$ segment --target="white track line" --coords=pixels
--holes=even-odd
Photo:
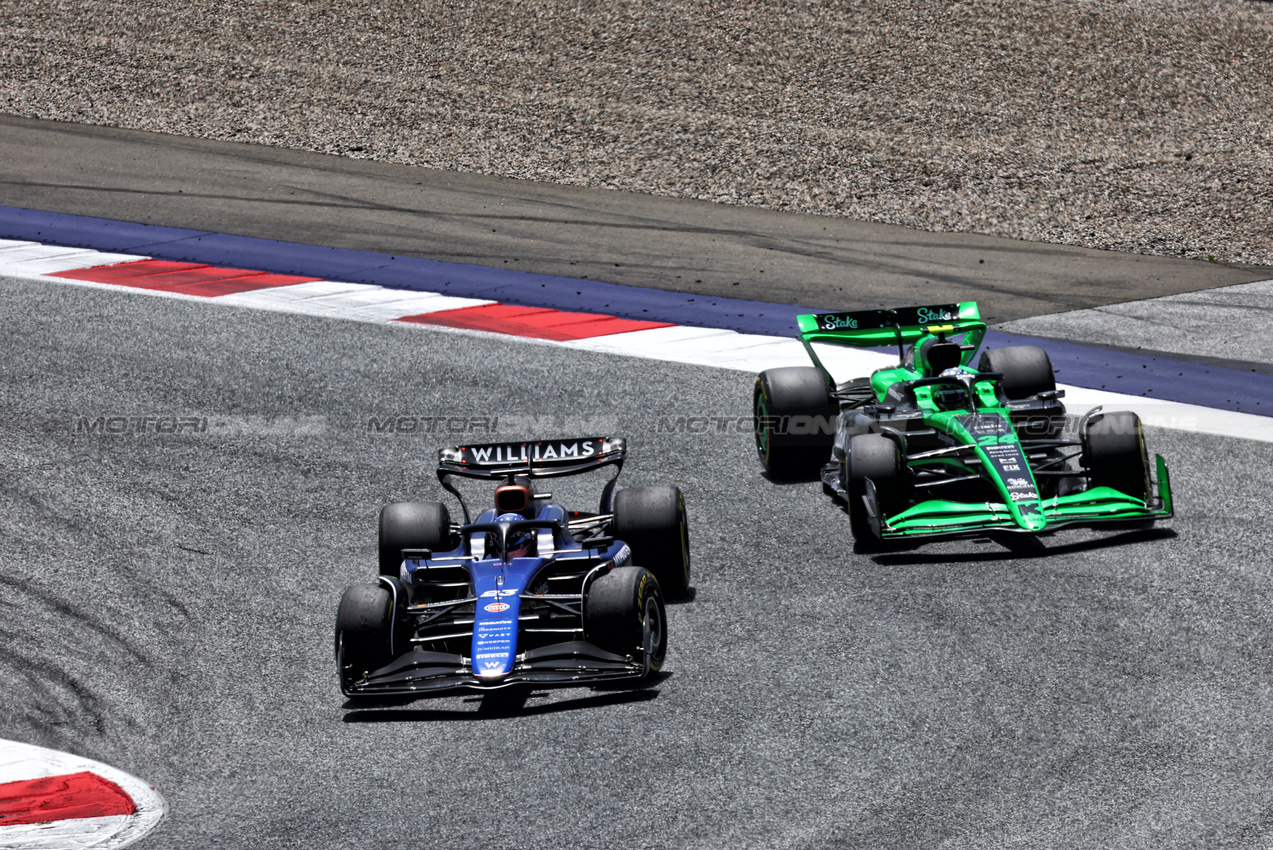
[[[390,289],[373,285],[319,281],[220,296],[210,299],[222,304],[368,322],[386,323],[405,316],[496,303],[492,301]]]
[[[110,254],[88,250],[44,245],[37,243],[0,240],[0,268],[12,276],[37,276],[72,270],[134,261],[147,258],[123,254]]]

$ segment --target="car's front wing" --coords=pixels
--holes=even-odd
[[[1119,522],[1153,521],[1173,517],[1173,505],[1167,468],[1162,456],[1156,456],[1157,475],[1155,495],[1147,501],[1127,495],[1108,487],[1097,487],[1077,493],[1043,499],[1038,502],[1047,526],[1037,530],[1029,530],[1018,525],[1005,503],[986,502],[980,503],[933,500],[921,502],[891,517],[872,516],[882,539],[962,536],[994,531],[1043,533],[1066,526]],[[875,505],[868,504],[868,511],[875,511]]]
[[[401,655],[389,664],[342,688],[345,696],[431,696],[456,691],[489,691],[516,685],[544,687],[596,684],[644,677],[646,671],[642,662],[611,653],[584,641],[570,641],[525,651],[510,673],[499,677],[483,677],[474,674],[468,659],[456,654],[414,650]]]

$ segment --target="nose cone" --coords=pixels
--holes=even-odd
[[[1047,521],[1042,512],[1037,505],[1019,506],[1020,510],[1017,522],[1020,527],[1026,530],[1034,532],[1038,532],[1044,529],[1047,525]]]
[[[493,680],[505,677],[511,672],[511,659],[503,658],[490,660],[477,660],[475,664],[474,675],[480,679]]]

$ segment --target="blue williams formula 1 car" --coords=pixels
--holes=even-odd
[[[845,504],[858,548],[868,550],[887,542],[999,532],[1043,533],[1066,525],[1114,522],[1145,524],[1173,516],[1167,467],[1160,455],[1152,468],[1136,413],[1089,411],[1078,422],[1076,439],[1062,439],[1065,412],[1047,353],[1030,345],[984,350],[976,367],[971,364],[987,330],[975,302],[798,316],[800,337],[814,365],[773,369],[759,374],[753,395],[758,453],[767,473],[777,478],[820,477],[825,489]],[[896,345],[900,362],[863,378],[837,383],[819,359],[812,342],[868,348]]]
[[[661,668],[668,645],[664,593],[673,599],[687,592],[690,579],[688,527],[682,493],[675,487],[614,488],[627,452],[623,439],[598,437],[521,443],[462,446],[440,449],[437,473],[442,486],[458,499],[465,522],[454,525],[445,503],[405,502],[385,505],[379,517],[379,581],[346,589],[337,614],[335,649],[342,692],[347,696],[430,695],[465,689],[483,691],[515,685],[559,686],[642,679]],[[540,480],[606,468],[615,470],[603,487],[598,512],[569,511],[536,487]],[[494,504],[472,519],[456,478],[496,481]]]

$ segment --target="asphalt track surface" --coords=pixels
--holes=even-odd
[[[1171,463],[1178,516],[1160,530],[1115,533],[1068,529],[1038,542],[955,541],[873,558],[853,554],[847,519],[811,484],[774,484],[760,476],[749,437],[726,424],[749,416],[750,376],[736,372],[578,352],[514,339],[276,314],[55,284],[3,280],[0,531],[4,554],[0,736],[80,753],[153,781],[169,804],[169,818],[137,847],[1064,847],[1267,846],[1273,838],[1272,582],[1267,565],[1273,462],[1265,445],[1155,429],[1149,440]],[[641,691],[539,691],[524,699],[453,697],[369,709],[346,703],[338,693],[330,647],[335,605],[345,585],[373,578],[375,510],[387,500],[441,497],[431,469],[437,445],[479,435],[489,423],[500,440],[597,430],[629,437],[628,484],[679,483],[689,506],[697,596],[671,609],[668,674]],[[468,433],[378,434],[368,420],[388,416],[468,418]],[[85,434],[79,423],[103,416],[143,417],[126,435]],[[690,433],[666,424],[681,415],[724,417],[723,433]],[[145,416],[207,421],[180,434],[158,434]]]
[[[746,374],[581,353],[514,340],[300,317],[30,282],[5,285],[3,430],[5,587],[4,736],[90,755],[155,782],[171,806],[168,819],[141,847],[523,847],[1117,846],[1255,846],[1268,841],[1273,688],[1269,689],[1272,585],[1267,569],[1268,447],[1158,430],[1151,446],[1171,459],[1180,513],[1165,531],[1114,535],[1070,529],[1033,546],[960,541],[872,559],[853,554],[846,518],[811,484],[774,485],[760,477],[748,435],[666,433],[665,418],[690,413],[747,417],[750,380]],[[671,609],[669,675],[642,691],[536,693],[522,704],[461,697],[361,710],[339,697],[331,655],[332,616],[342,587],[374,576],[374,512],[383,501],[442,495],[430,472],[438,435],[374,433],[372,415],[487,417],[499,398],[499,438],[595,429],[628,435],[632,449],[627,483],[678,483],[687,491],[698,596]],[[77,433],[80,419],[106,415],[207,417],[207,431],[163,436],[144,425],[125,436]]]

